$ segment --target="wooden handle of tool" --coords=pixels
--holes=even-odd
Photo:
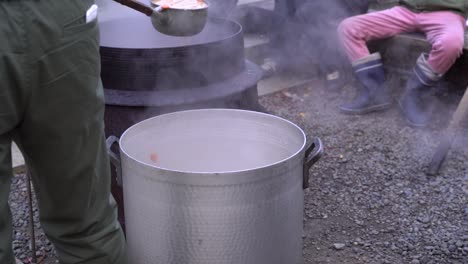
[[[150,16],[153,14],[154,10],[150,7],[136,1],[128,0],[113,0],[121,4],[129,7],[135,10],[145,14],[145,15]]]
[[[452,121],[450,123],[449,127],[451,127],[458,128],[463,120],[465,119],[468,114],[468,88],[467,88],[456,110],[453,115]]]
[[[451,147],[453,141],[456,136],[460,126],[462,122],[468,115],[468,88],[467,88],[456,110],[455,111],[447,129],[443,133],[440,140],[439,144],[428,167],[427,175],[434,175],[438,174],[440,168],[447,154]]]

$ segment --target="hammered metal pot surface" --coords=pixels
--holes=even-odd
[[[302,130],[291,122],[271,115],[243,110],[209,109],[178,112],[147,119],[129,128],[122,136],[120,140],[129,257],[134,264],[297,264],[302,262],[303,193],[302,188],[303,167],[306,138]]]

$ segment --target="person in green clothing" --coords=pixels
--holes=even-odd
[[[105,143],[103,118],[104,108],[103,91],[100,79],[100,62],[96,11],[93,0],[16,0],[0,2],[0,264],[15,264],[12,248],[12,221],[8,201],[12,175],[11,145],[14,140],[23,152],[37,194],[41,225],[49,239],[55,247],[61,264],[127,264],[125,238],[116,217],[116,205],[110,193],[110,170]]]
[[[423,99],[433,85],[434,86],[450,68],[462,52],[464,44],[464,35],[466,27],[466,18],[468,14],[468,0],[400,0],[398,6],[386,10],[348,18],[341,23],[338,30],[341,41],[361,85],[358,89],[357,97],[352,101],[341,106],[340,111],[349,114],[360,114],[387,109],[390,105],[390,101],[385,83],[384,71],[381,56],[377,53],[371,55],[365,43],[371,40],[387,38],[405,32],[423,32],[432,46],[431,52],[422,54],[417,61],[412,75],[407,82],[405,91],[399,100],[399,104],[403,114],[410,125],[419,127],[426,126],[430,119],[427,101]]]

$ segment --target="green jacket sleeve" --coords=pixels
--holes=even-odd
[[[431,11],[452,11],[464,15],[465,17],[468,16],[468,0],[400,0],[399,3],[413,10],[418,12]]]

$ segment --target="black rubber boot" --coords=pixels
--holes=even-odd
[[[416,80],[413,76],[408,80],[406,90],[402,96],[399,101],[400,108],[407,121],[409,125],[416,127],[425,127],[429,123],[430,115],[428,112],[427,106],[422,98],[427,94],[428,87],[425,86]]]
[[[431,115],[428,103],[426,98],[429,94],[431,89],[441,77],[441,76],[431,71],[426,64],[425,57],[420,57],[416,66],[413,71],[413,73],[408,80],[403,94],[399,101],[400,108],[409,125],[416,127],[424,127],[428,125]]]
[[[354,100],[339,107],[342,113],[349,114],[358,114],[356,115],[364,114],[376,111],[380,111],[388,109],[390,106],[390,99],[385,82],[385,75],[382,62],[380,57],[377,53],[363,59],[364,62],[353,65],[356,76],[360,84],[357,88],[357,95]]]
[[[407,82],[404,93],[399,101],[400,108],[409,125],[416,127],[424,127],[428,125],[431,115],[429,105],[427,99],[431,89],[442,78],[442,74],[436,73],[427,62],[427,54],[423,53],[418,59],[412,75],[410,77]]]

